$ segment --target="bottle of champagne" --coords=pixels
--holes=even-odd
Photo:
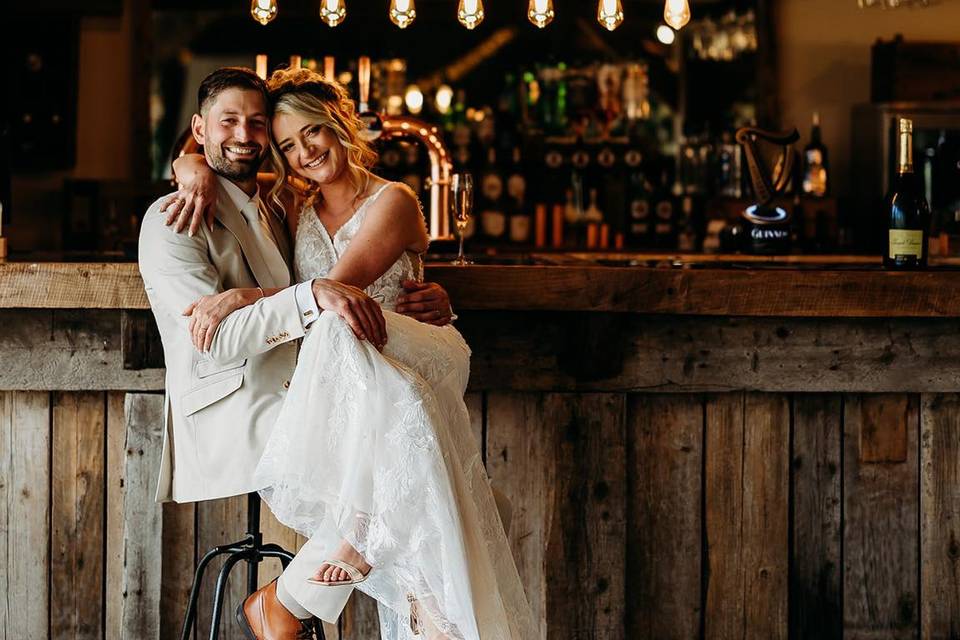
[[[814,112],[810,143],[805,147],[803,157],[803,174],[801,187],[804,194],[815,197],[824,197],[828,195],[829,188],[828,171],[828,156],[827,149],[821,140],[820,119],[819,112]]]
[[[930,219],[930,211],[919,182],[913,168],[912,121],[908,119],[899,119],[898,125],[899,135],[899,148],[897,172],[890,191],[885,200],[885,208],[887,219],[887,232],[886,249],[883,256],[883,263],[886,268],[895,269],[924,268],[927,263],[928,239]]]
[[[480,225],[485,236],[491,239],[498,240],[506,234],[506,218],[503,199],[503,180],[500,174],[496,159],[496,151],[493,146],[487,149],[487,163],[481,175],[481,198]]]

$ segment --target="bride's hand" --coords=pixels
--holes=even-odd
[[[412,280],[402,282],[406,294],[399,296],[396,312],[409,316],[421,322],[441,326],[448,324],[453,318],[452,310],[447,292],[438,283],[423,283]]]
[[[188,154],[177,159],[174,163],[174,172],[179,185],[179,190],[161,201],[160,211],[167,214],[165,223],[169,226],[173,223],[175,232],[180,233],[189,225],[189,236],[194,236],[201,224],[206,220],[207,227],[212,229],[217,189],[216,176],[206,163],[203,157],[197,154]]]
[[[263,295],[260,289],[231,289],[218,294],[203,296],[189,306],[184,310],[183,315],[190,317],[189,330],[194,345],[201,353],[209,350],[217,328],[222,320],[231,313],[236,310],[254,303]]]

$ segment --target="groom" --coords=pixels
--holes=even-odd
[[[162,340],[166,362],[165,428],[157,500],[183,502],[214,499],[257,491],[252,476],[271,431],[296,364],[296,341],[304,336],[322,311],[340,314],[355,331],[376,340],[382,333],[382,309],[360,289],[322,278],[294,284],[291,277],[291,248],[285,225],[262,204],[256,181],[257,171],[269,149],[267,85],[249,69],[227,68],[215,71],[202,81],[198,93],[198,113],[192,117],[192,131],[219,183],[212,227],[200,225],[195,234],[181,234],[166,225],[160,199],[151,206],[144,217],[139,240],[140,270]],[[284,589],[282,578],[250,596],[243,605],[247,626],[257,639],[294,639],[305,634],[310,613]],[[195,350],[183,311],[199,298],[232,288],[283,288],[280,292],[230,313],[219,325],[206,353]],[[446,317],[450,310],[447,294],[437,285],[421,285],[410,297],[415,316]]]

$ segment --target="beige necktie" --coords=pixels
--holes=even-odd
[[[256,199],[247,203],[242,210],[243,215],[260,251],[261,255],[269,270],[272,278],[278,286],[288,286],[290,282],[289,271],[280,252],[266,216],[270,215],[260,206],[260,200]]]

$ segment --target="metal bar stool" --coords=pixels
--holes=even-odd
[[[195,619],[200,588],[206,568],[213,559],[223,555],[227,556],[217,578],[214,597],[209,640],[218,640],[224,593],[229,575],[234,566],[242,560],[247,562],[247,595],[251,594],[258,589],[258,564],[267,558],[278,558],[284,570],[295,555],[274,543],[264,544],[260,527],[260,513],[261,501],[258,493],[248,493],[247,531],[243,539],[234,543],[215,547],[209,550],[200,561],[197,567],[182,628],[181,640],[189,640]],[[315,619],[314,626],[317,640],[324,640],[322,625]]]

